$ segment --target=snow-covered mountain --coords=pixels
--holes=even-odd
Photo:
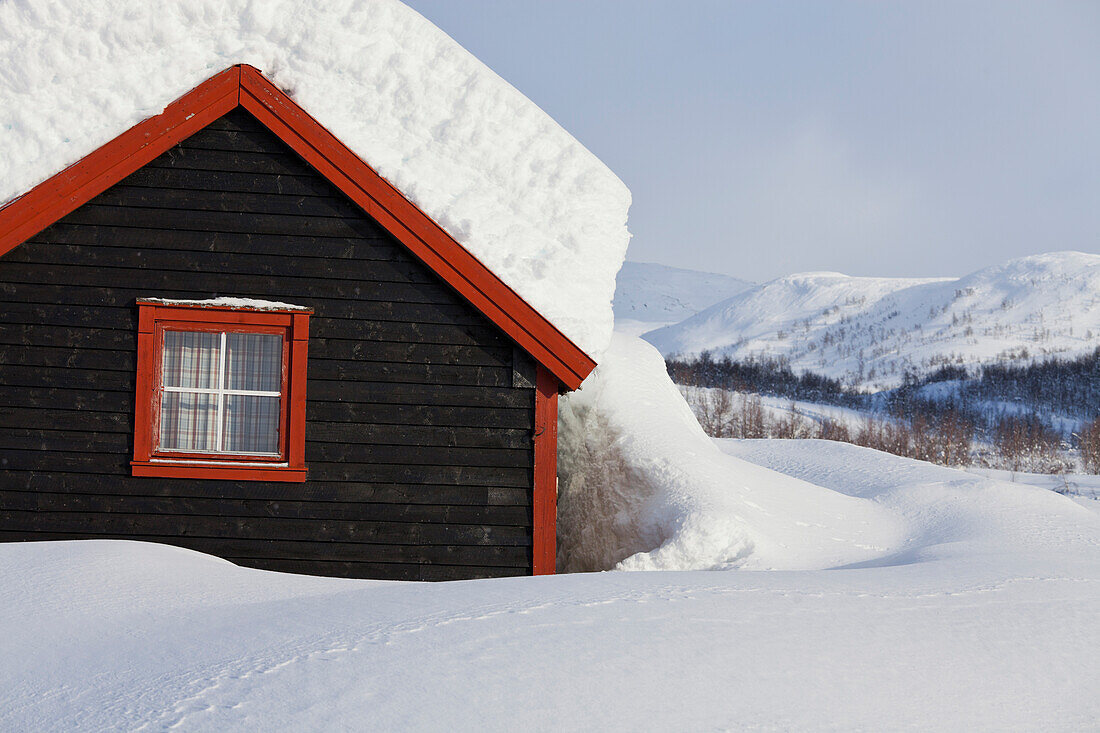
[[[669,324],[677,323],[714,304],[752,287],[753,283],[724,275],[672,267],[651,263],[628,262],[624,263],[616,279],[616,289],[613,303],[616,329],[639,333]]]
[[[1053,355],[1072,357],[1100,347],[1100,255],[1072,252],[1056,252],[1017,259],[958,278],[920,279],[853,277],[837,273],[803,273],[780,278],[744,291],[682,322],[647,333],[644,337],[665,354],[695,355],[705,350],[739,359],[755,356],[784,357],[796,371],[811,371],[839,378],[867,389],[890,388],[900,383],[908,369],[922,375],[946,364],[966,366],[995,362],[1022,363]]]

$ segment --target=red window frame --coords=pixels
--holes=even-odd
[[[306,365],[310,309],[265,309],[202,304],[168,303],[156,300],[139,300],[134,447],[132,470],[134,476],[195,479],[302,482],[306,480],[304,448],[305,422]],[[278,333],[284,335],[281,395],[279,456],[161,451],[158,444],[161,395],[163,391],[163,347],[165,330],[181,331]]]

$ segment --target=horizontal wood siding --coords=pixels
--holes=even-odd
[[[248,114],[238,110],[220,119],[0,259],[0,541],[116,537],[165,542],[219,555],[244,565],[295,572],[397,579],[451,579],[531,573],[534,367],[509,339]],[[206,298],[224,295],[284,300],[316,309],[310,325],[305,484],[130,477],[136,359],[136,297]]]

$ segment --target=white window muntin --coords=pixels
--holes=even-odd
[[[276,414],[281,413],[283,392],[279,390],[255,390],[231,388],[226,386],[228,347],[227,349],[228,332],[223,331],[219,333],[217,373],[217,384],[214,388],[169,386],[163,383],[167,380],[162,373],[161,390],[168,393],[213,395],[216,399],[215,426],[214,449],[176,448],[161,448],[161,452],[198,453],[232,455],[281,456],[281,451],[245,451],[224,449],[225,407],[229,396],[280,398],[279,409]],[[164,342],[169,332],[182,333],[209,333],[167,328],[162,337],[162,348],[168,348]],[[280,420],[276,419],[274,423],[275,441],[277,446]],[[282,383],[282,356],[280,347],[279,351],[278,372]],[[280,346],[284,346],[283,336],[276,334],[263,335],[278,335],[280,339]],[[259,335],[263,332],[245,332]],[[163,438],[163,427],[161,433]]]

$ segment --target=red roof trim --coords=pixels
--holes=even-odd
[[[392,234],[429,267],[530,354],[569,389],[576,389],[595,366],[595,362],[429,217],[253,67],[241,64],[220,72],[166,108],[163,113],[146,120],[0,209],[0,255],[7,252],[237,106],[245,108]]]
[[[0,209],[0,255],[4,254],[157,157],[171,147],[235,108],[239,104],[240,68],[235,66],[217,74],[167,107],[161,114],[147,119]]]

